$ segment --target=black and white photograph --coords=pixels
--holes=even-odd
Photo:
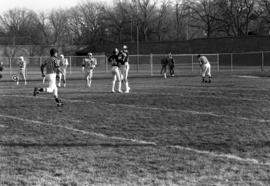
[[[0,0],[0,186],[250,186],[270,186],[270,0]]]

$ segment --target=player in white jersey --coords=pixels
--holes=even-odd
[[[202,83],[206,83],[207,81],[205,79],[207,75],[209,79],[208,83],[211,83],[211,67],[210,63],[207,58],[207,57],[199,55],[197,56],[199,63],[200,67],[202,71]]]
[[[90,89],[92,80],[93,75],[93,71],[95,68],[97,64],[97,62],[96,58],[93,58],[93,54],[92,53],[88,53],[88,58],[86,58],[83,60],[82,67],[82,71],[84,72],[86,81],[87,83],[87,85]]]
[[[62,101],[58,98],[58,89],[56,85],[56,74],[59,69],[58,63],[57,60],[58,51],[56,49],[52,48],[50,51],[50,53],[51,57],[43,62],[41,66],[42,77],[43,75],[44,77],[44,68],[46,68],[46,72],[47,74],[46,76],[49,82],[49,87],[45,88],[40,88],[36,87],[35,86],[33,95],[36,96],[40,93],[53,93],[54,95],[55,100],[57,104],[57,106],[63,106],[63,105]]]
[[[58,87],[61,87],[61,83],[62,79],[64,84],[63,85],[65,88],[66,86],[66,73],[68,65],[69,64],[67,59],[63,57],[65,56],[62,53],[60,56],[59,68],[60,70],[58,75],[59,77]]]
[[[126,45],[125,46],[124,44],[123,49],[120,54],[122,59],[121,60],[121,72],[123,76],[123,81],[125,85],[125,93],[129,93],[130,89],[128,79],[128,75],[130,67],[129,62],[129,56],[128,49]]]
[[[24,56],[20,56],[17,63],[19,67],[19,69],[17,77],[17,85],[19,85],[19,81],[22,76],[23,81],[24,79],[24,84],[27,85],[26,76],[26,62],[23,57]]]

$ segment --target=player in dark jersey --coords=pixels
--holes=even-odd
[[[128,49],[126,45],[125,46],[124,44],[123,49],[120,54],[121,56],[121,72],[123,77],[123,81],[125,84],[125,93],[129,93],[130,89],[128,79],[128,75],[130,67],[129,64],[129,54]]]
[[[4,70],[4,66],[3,62],[0,62],[0,78],[1,80],[3,76],[1,72]]]
[[[166,70],[168,63],[167,57],[165,57],[161,59],[161,64],[162,66],[160,74],[164,74],[163,75],[166,80],[167,77]]]
[[[50,53],[51,57],[42,63],[41,67],[42,77],[44,77],[44,68],[46,68],[47,78],[49,82],[49,87],[47,88],[38,88],[36,87],[35,86],[33,95],[36,96],[40,93],[45,92],[49,93],[53,93],[54,95],[55,100],[57,104],[57,106],[63,106],[63,105],[62,101],[58,98],[58,89],[56,85],[56,75],[59,69],[59,66],[57,60],[58,51],[56,49],[52,48],[50,51]]]
[[[111,64],[112,68],[113,81],[112,82],[112,91],[110,92],[114,93],[115,91],[115,84],[117,80],[118,83],[118,92],[121,93],[122,93],[121,86],[122,85],[121,80],[121,74],[120,70],[121,64],[121,60],[122,60],[118,49],[116,48],[115,48],[112,53],[111,55],[108,59],[108,60]]]
[[[168,59],[168,63],[171,77],[174,77],[174,73],[175,61],[171,53],[169,53],[168,57],[167,61]]]

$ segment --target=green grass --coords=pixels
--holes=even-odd
[[[60,88],[59,93],[65,104],[63,108],[57,108],[51,95],[41,95],[36,98],[32,97],[33,86],[41,86],[40,82],[31,82],[26,87],[22,86],[16,87],[12,82],[0,82],[0,115],[17,117],[42,122],[40,123],[20,120],[0,116],[0,185],[270,185],[270,129],[268,120],[270,120],[270,79],[262,77],[257,79],[249,78],[241,78],[236,75],[220,74],[213,79],[213,84],[201,85],[199,76],[189,75],[166,79],[157,77],[149,78],[130,78],[130,83],[132,90],[130,94],[110,94],[111,79],[94,79],[92,89],[87,89],[84,82],[79,80],[69,81],[67,88]],[[214,156],[171,147],[175,145],[221,154],[231,155],[258,160],[259,164],[252,162]],[[157,145],[144,144],[113,138],[118,137],[153,142]],[[103,134],[107,136],[95,136],[93,132]],[[78,129],[89,133],[71,130]]]

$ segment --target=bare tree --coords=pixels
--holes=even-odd
[[[157,2],[156,0],[153,1],[149,0],[138,0],[137,4],[138,8],[138,16],[140,24],[140,26],[143,32],[145,42],[149,40],[149,32],[152,26],[153,22],[155,18],[155,10]]]
[[[188,2],[189,1],[185,0],[180,2],[176,2],[175,7],[175,24],[174,24],[176,28],[176,38],[177,40],[184,39],[189,39],[189,29],[190,23],[189,23],[191,15],[189,14],[191,13]]]
[[[130,23],[131,17],[132,17],[132,13],[129,13],[130,8],[130,4],[126,1],[123,2],[119,0],[113,8],[110,7],[104,8],[104,17],[103,17],[106,22],[106,24],[110,29],[113,34],[117,36],[118,39],[117,39],[119,43],[122,41],[122,37],[124,28],[126,26],[127,28],[127,24]]]
[[[203,30],[203,31],[207,38],[210,38],[214,32],[218,30],[219,26],[218,22],[217,21],[219,15],[219,11],[217,5],[216,6],[216,1],[212,0],[199,0],[199,1],[192,2],[194,1],[190,1],[189,5],[192,12],[191,16],[192,18],[191,28],[192,27],[194,27]]]
[[[24,38],[31,39],[30,37],[36,27],[36,23],[37,17],[36,13],[30,10],[24,9],[11,9],[3,14],[0,18],[0,26],[2,31],[6,33],[11,37],[13,38],[13,44],[15,41],[16,37],[19,38]]]
[[[170,6],[170,1],[166,0],[163,0],[160,7],[157,11],[157,16],[156,16],[157,21],[156,28],[156,33],[158,37],[158,41],[162,41],[165,36],[168,35],[169,35],[170,29],[170,24],[171,22],[169,18],[170,18],[171,11]]]
[[[255,4],[256,0],[218,0],[217,3],[219,7],[219,11],[221,15],[219,18],[219,20],[222,25],[224,30],[228,36],[241,36],[248,35],[250,23],[252,20],[251,16],[252,18],[255,8]]]

